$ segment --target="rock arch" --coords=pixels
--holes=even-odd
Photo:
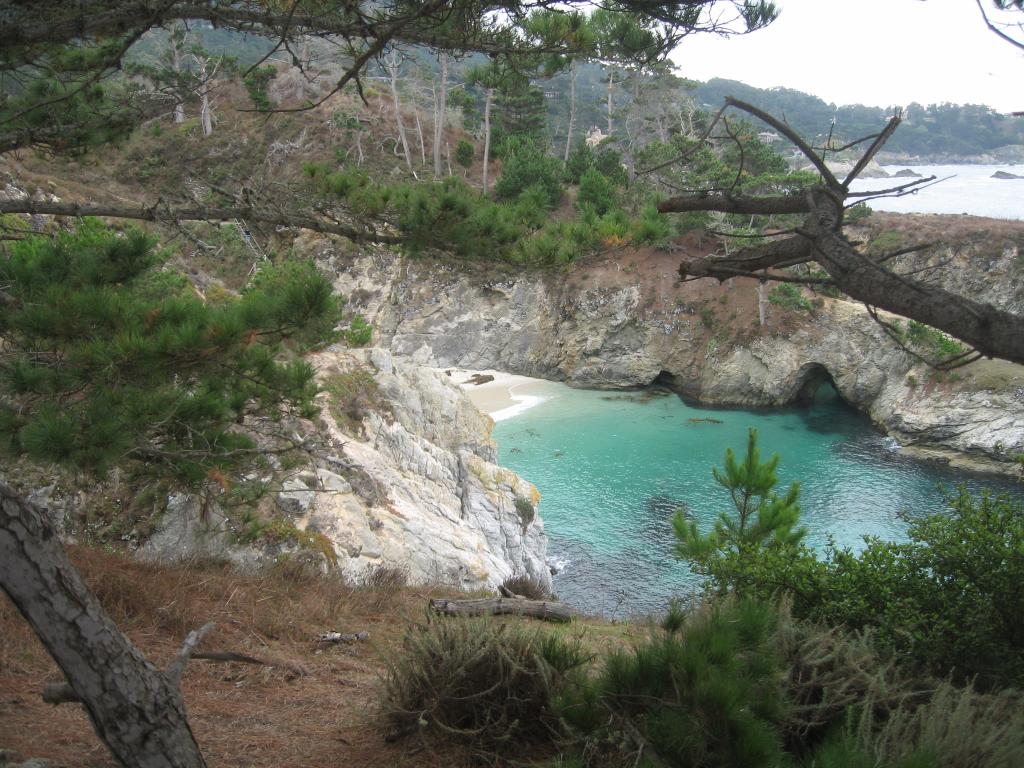
[[[829,385],[841,398],[842,395],[831,373],[824,364],[817,362],[811,362],[803,364],[796,373],[789,401],[799,404],[810,404],[814,399],[822,385]]]

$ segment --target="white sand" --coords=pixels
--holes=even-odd
[[[496,421],[501,421],[515,416],[545,400],[543,390],[550,385],[550,381],[493,370],[470,370],[451,368],[440,370],[450,373],[452,380],[465,390],[476,407]],[[467,381],[476,374],[494,377],[491,381],[481,384],[474,384]]]

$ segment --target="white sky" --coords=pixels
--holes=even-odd
[[[672,54],[680,75],[703,81],[718,76],[760,87],[785,86],[810,93],[837,104],[859,103],[876,106],[905,105],[913,101],[925,104],[944,102],[986,104],[1004,112],[1024,110],[1024,52],[1001,40],[986,28],[974,0],[775,0],[782,12],[777,20],[767,28],[749,35],[725,38],[708,35],[692,35]],[[1013,20],[1024,20],[1024,14],[1017,13]]]

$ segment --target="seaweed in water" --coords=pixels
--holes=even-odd
[[[687,419],[687,423],[694,425],[703,423],[714,424],[724,424],[723,420],[718,419],[710,417],[706,417],[704,418],[691,418]]]

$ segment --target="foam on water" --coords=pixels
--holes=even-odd
[[[490,414],[491,418],[496,422],[504,421],[520,415],[543,402],[546,398],[539,395],[529,395],[525,394],[519,395],[514,392],[516,388],[524,385],[518,384],[509,388],[509,395],[515,404],[494,412]]]
[[[672,516],[681,508],[707,531],[718,513],[730,508],[727,494],[711,477],[712,466],[721,466],[725,450],[744,451],[748,427],[758,428],[763,458],[780,452],[780,486],[801,482],[801,506],[810,544],[823,549],[830,541],[857,549],[866,535],[895,540],[905,536],[906,524],[900,513],[936,510],[944,505],[939,483],[948,489],[965,480],[974,491],[987,486],[1022,494],[1021,486],[1000,478],[969,476],[907,457],[863,417],[838,399],[830,388],[812,407],[767,411],[709,409],[686,406],[678,397],[574,390],[561,384],[545,384],[537,402],[518,401],[515,408],[527,407],[497,423],[494,434],[499,446],[499,461],[537,485],[543,497],[540,508],[550,540],[550,560],[558,569],[554,583],[561,598],[589,611],[620,614],[661,610],[668,597],[693,590],[696,580],[673,554]]]

